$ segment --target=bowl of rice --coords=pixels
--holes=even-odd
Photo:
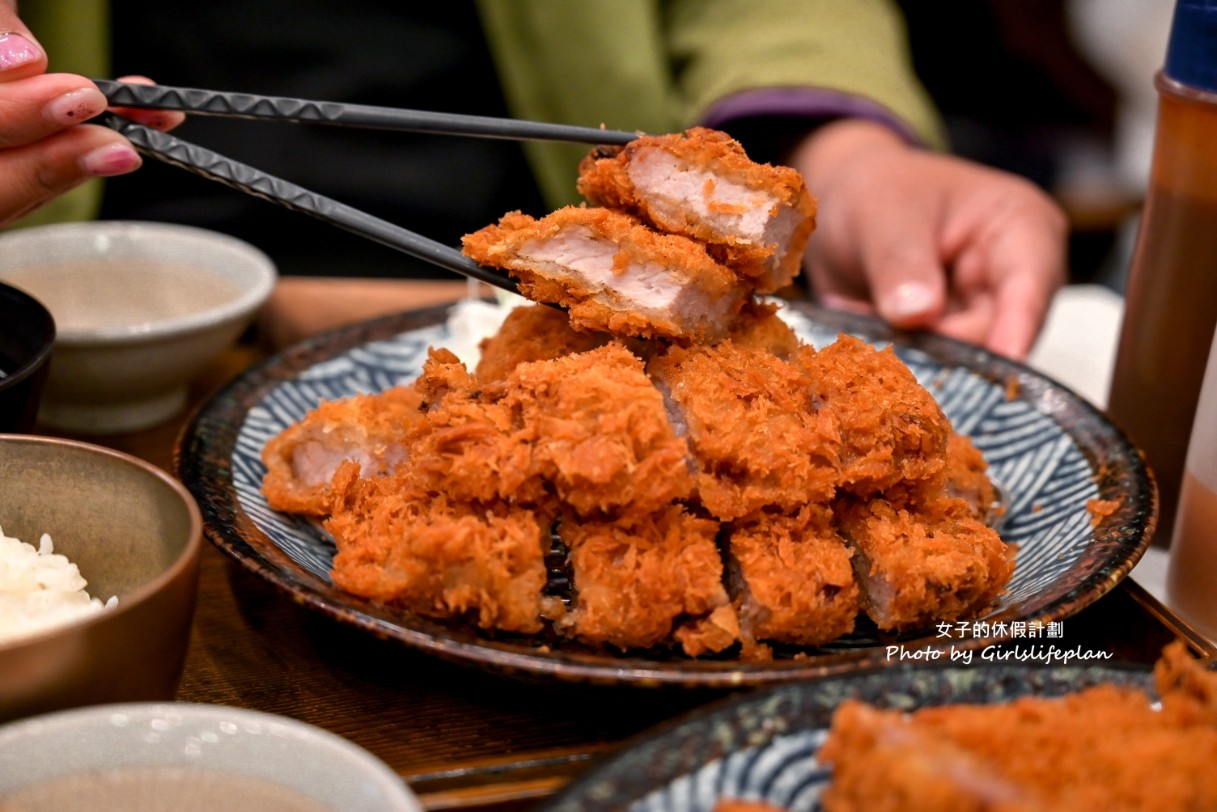
[[[77,706],[126,701],[171,701],[183,669],[195,605],[202,522],[197,504],[181,484],[159,468],[126,454],[76,440],[0,433],[0,721]]]

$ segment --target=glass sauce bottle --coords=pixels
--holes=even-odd
[[[1158,485],[1160,511],[1154,546],[1167,547],[1171,538],[1189,438],[1212,337],[1217,326],[1217,0],[1177,0],[1165,65],[1156,77],[1159,105],[1149,184],[1125,292],[1125,308],[1108,402],[1108,414],[1143,451]]]

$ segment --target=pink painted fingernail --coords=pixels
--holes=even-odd
[[[66,126],[85,121],[97,115],[106,109],[108,102],[104,94],[92,86],[71,91],[56,98],[46,105],[43,113],[55,123]]]
[[[119,143],[98,148],[84,155],[81,160],[82,165],[89,174],[96,176],[106,177],[125,174],[136,169],[142,164],[142,160],[137,152],[129,144]]]
[[[43,54],[40,48],[29,39],[20,34],[12,32],[0,32],[0,70],[11,69],[41,59]]]

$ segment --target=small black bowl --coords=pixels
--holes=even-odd
[[[49,311],[36,299],[19,289],[0,283],[0,433],[27,433],[33,428],[46,379],[56,331],[54,320]]]

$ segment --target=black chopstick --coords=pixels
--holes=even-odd
[[[303,213],[454,272],[513,293],[519,293],[515,281],[497,271],[479,265],[456,249],[422,236],[345,204],[318,194],[207,149],[112,114],[104,114],[101,121],[124,135],[141,152],[169,164],[297,212]]]
[[[244,119],[265,119],[293,122],[516,140],[562,141],[593,144],[624,144],[636,139],[638,133],[552,123],[340,103],[157,85],[128,84],[109,80],[93,79],[113,106],[184,111],[192,114]]]

